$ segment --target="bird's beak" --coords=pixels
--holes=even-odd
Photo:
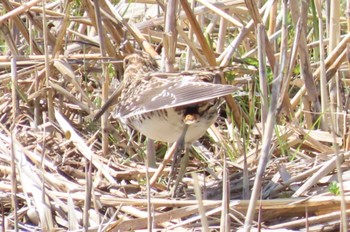
[[[93,122],[96,122],[102,115],[103,114],[112,106],[113,106],[118,103],[118,100],[124,85],[124,82],[122,82],[119,86],[113,93],[110,97],[100,109],[95,115],[93,119]]]

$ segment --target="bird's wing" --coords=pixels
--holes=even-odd
[[[237,90],[237,88],[230,85],[214,84],[206,82],[199,82],[184,78],[180,81],[179,79],[175,80],[164,80],[161,85],[156,85],[156,87],[148,90],[139,92],[137,97],[131,101],[125,104],[118,104],[114,116],[115,117],[119,117],[126,118],[148,112],[163,109],[185,105],[212,99],[230,94]]]

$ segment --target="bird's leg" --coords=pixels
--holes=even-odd
[[[188,153],[189,144],[185,144],[185,136],[190,125],[198,122],[200,116],[198,113],[188,112],[190,113],[186,114],[183,121],[185,126],[181,135],[177,142],[178,145],[175,153],[171,170],[171,176],[170,174],[171,179],[171,181],[176,172],[174,171],[177,169],[178,163],[178,159],[180,152],[184,151],[184,155],[181,159],[181,166],[174,185],[171,191],[172,195],[173,198],[175,194],[178,194],[177,188],[185,173],[186,169],[189,159],[189,151]],[[170,180],[169,183],[171,182]]]
[[[173,160],[170,173],[169,174],[170,179],[168,184],[168,188],[174,178],[177,172],[176,171],[177,168],[179,163],[178,161],[179,157],[184,149],[185,145],[185,136],[189,126],[188,124],[185,124],[181,135],[179,139],[177,140],[176,144],[176,148],[174,154]]]
[[[155,149],[154,140],[153,140],[149,138],[147,140],[147,160],[149,167],[154,168],[156,168],[156,157],[155,153],[156,155]]]
[[[186,114],[183,120],[184,124],[184,127],[182,133],[180,137],[177,141],[177,147],[176,154],[175,152],[171,170],[171,174],[174,174],[175,166],[176,165],[178,164],[178,157],[181,151],[185,150],[185,136],[190,125],[198,122],[198,121],[200,117],[197,113],[189,113],[187,114]],[[186,154],[186,151],[185,152]]]
[[[162,172],[167,164],[169,163],[171,158],[173,157],[174,153],[176,153],[177,148],[177,144],[175,142],[168,150],[166,153],[162,162],[159,166],[155,172],[152,176],[150,180],[150,185],[153,186],[157,181],[160,176],[161,176]]]
[[[177,175],[175,183],[171,191],[171,195],[173,199],[174,196],[177,196],[179,192],[178,187],[178,186],[184,175],[185,174],[189,159],[189,150],[187,145],[185,148],[184,154],[181,159],[180,164],[180,168]]]

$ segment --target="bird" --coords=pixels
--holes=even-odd
[[[115,108],[112,112],[112,117],[118,119],[132,128],[138,131],[150,139],[170,143],[176,143],[170,174],[169,172],[170,180],[175,177],[179,154],[183,149],[185,152],[184,161],[186,156],[188,149],[192,143],[204,135],[207,129],[216,121],[221,101],[220,97],[234,93],[238,89],[231,85],[220,84],[221,74],[216,70],[197,70],[174,72],[160,72],[157,62],[151,56],[144,52],[136,52],[125,57],[123,61],[124,71],[123,80],[120,86],[112,95],[95,116],[94,121],[98,118],[112,105],[116,104]],[[173,188],[174,194],[181,179],[184,173],[180,172]],[[185,167],[188,160],[180,163]]]
[[[205,134],[206,130],[215,122],[218,116],[218,108],[220,104],[220,97],[234,93],[238,89],[231,85],[226,85],[220,84],[220,74],[215,71],[196,70],[192,71],[184,71],[172,73],[160,72],[157,63],[151,56],[144,52],[136,52],[125,57],[123,62],[124,68],[124,75],[120,95],[117,99],[110,99],[103,108],[107,108],[109,102],[118,102],[111,116],[117,118],[142,134],[151,139],[164,142],[171,143],[182,140],[184,144],[190,144]],[[117,94],[113,97],[116,98]]]

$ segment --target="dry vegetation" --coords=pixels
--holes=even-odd
[[[349,147],[350,143],[348,116],[349,62],[350,20],[346,14],[347,1],[287,1],[223,0],[215,3],[207,1],[170,0],[166,5],[162,0],[137,0],[131,3],[108,0],[46,0],[16,1],[4,0],[0,4],[1,55],[0,60],[0,203],[2,231],[17,229],[28,231],[77,230],[104,231],[118,231],[147,229],[233,231],[240,229],[281,229],[301,231],[347,231],[350,197]],[[163,66],[167,69],[189,69],[219,66],[225,67],[225,82],[241,87],[241,92],[226,98],[218,121],[193,147],[180,194],[177,198],[171,198],[167,189],[169,164],[163,169],[145,167],[146,139],[115,120],[108,120],[108,114],[103,115],[100,122],[92,122],[92,118],[122,78],[121,58],[135,50],[144,50],[156,58],[161,50],[164,58]],[[156,142],[157,166],[161,166],[168,144]],[[151,188],[147,188],[147,176],[155,182]]]

